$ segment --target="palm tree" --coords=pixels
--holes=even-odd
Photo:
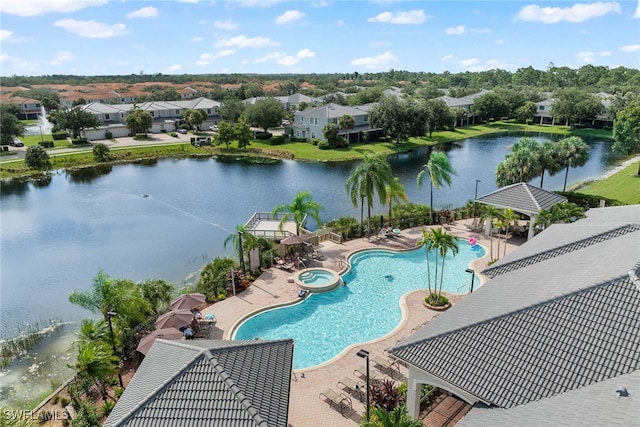
[[[392,202],[399,202],[404,201],[406,204],[409,200],[403,185],[399,181],[398,177],[394,177],[393,179],[386,187],[387,196],[386,201],[389,207],[389,221],[391,221],[392,215]]]
[[[98,387],[105,401],[107,396],[105,385],[105,380],[109,377],[115,375],[118,371],[118,357],[114,355],[110,347],[107,343],[99,341],[83,341],[79,345],[76,363],[73,367],[77,372],[77,376],[91,378]]]
[[[403,404],[398,406],[390,412],[376,405],[371,410],[371,416],[369,421],[366,421],[360,426],[365,427],[422,427],[423,423],[419,420],[413,419],[408,415],[406,405]]]
[[[421,231],[421,238],[416,242],[416,246],[425,246],[427,265],[427,288],[430,296],[433,292],[431,286],[431,280],[430,267],[431,263],[429,258],[433,245],[432,236],[429,230],[424,227]],[[436,266],[437,269],[437,263]]]
[[[501,222],[502,226],[506,228],[505,235],[503,256],[507,255],[506,254],[507,239],[510,226],[517,224],[518,215],[510,208],[506,208],[503,212]]]
[[[320,203],[313,201],[311,193],[308,191],[300,191],[294,198],[293,202],[288,205],[278,205],[273,209],[272,213],[275,217],[279,214],[284,213],[279,225],[280,230],[282,230],[284,225],[290,219],[291,215],[296,225],[296,234],[299,235],[302,224],[306,217],[309,216],[315,220],[319,227],[321,224],[320,211],[325,209]]]
[[[566,187],[569,169],[571,167],[575,168],[576,167],[582,166],[589,160],[589,147],[580,137],[572,136],[563,139],[558,142],[559,163],[566,167],[563,190],[566,191]]]
[[[543,188],[543,182],[545,171],[547,171],[551,177],[552,176],[559,172],[563,166],[558,159],[558,146],[551,141],[544,141],[539,147],[539,160],[541,169],[540,174],[541,179],[540,184],[540,188]]]
[[[368,212],[368,221],[367,232],[371,234],[371,209],[375,193],[379,196],[380,203],[384,203],[388,196],[387,191],[387,186],[391,186],[394,179],[391,168],[387,159],[372,152],[366,152],[362,162],[357,166],[348,179],[345,185],[345,188],[349,195],[354,206],[357,206],[358,199],[360,197],[363,211],[365,199],[367,204]]]
[[[422,230],[422,238],[416,242],[416,246],[424,245],[427,253],[427,268],[429,300],[434,303],[439,301],[441,295],[443,283],[445,259],[448,252],[451,251],[455,256],[459,250],[456,238],[452,235],[447,233],[441,226],[428,231],[425,229]],[[439,283],[436,293],[431,290],[430,260],[429,255],[432,250],[435,252],[435,258],[434,291]],[[441,263],[440,269],[438,263],[440,257]]]
[[[427,164],[422,166],[422,170],[417,174],[417,184],[420,189],[425,175],[428,176],[430,183],[430,223],[434,223],[433,212],[433,188],[439,189],[444,183],[450,186],[452,181],[452,175],[456,174],[449,161],[445,153],[439,152],[430,154]]]
[[[498,186],[505,186],[520,182],[528,182],[539,174],[541,168],[539,144],[533,138],[527,137],[522,137],[513,146],[510,153],[505,156],[505,160],[497,165],[495,177]]]
[[[485,205],[481,212],[480,217],[480,221],[489,221],[490,230],[489,234],[490,240],[490,260],[492,261],[494,260],[493,255],[493,239],[492,241],[493,233],[493,229],[494,221],[501,218],[501,213],[498,209],[491,205]]]

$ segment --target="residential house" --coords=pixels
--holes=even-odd
[[[601,110],[595,117],[583,122],[583,124],[590,127],[599,129],[607,127],[610,128],[613,126],[613,118],[609,113],[609,109],[615,96],[607,93],[600,92],[594,95],[599,98],[601,103]],[[553,104],[555,99],[551,97],[535,103],[537,108],[532,121],[537,124],[550,125],[555,125],[556,123],[552,113]]]
[[[462,426],[515,425],[562,425],[566,426],[637,425],[640,414],[640,258],[640,205],[590,209],[587,217],[570,224],[555,224],[482,272],[491,279],[474,292],[391,349],[391,353],[409,366],[407,403],[410,414],[417,418],[421,384],[432,384],[468,402],[472,407],[458,425]]]
[[[304,94],[296,93],[296,94],[281,96],[262,96],[249,98],[242,101],[245,105],[253,105],[258,101],[270,98],[276,99],[282,103],[286,111],[297,110],[302,102],[312,106],[314,106],[321,102],[319,99],[310,97]]]
[[[288,414],[293,355],[293,340],[263,341],[184,340],[176,341],[156,339],[131,381],[104,423],[104,427],[123,426],[148,427],[163,426],[170,427],[241,426],[288,427]]]
[[[369,121],[369,113],[370,105],[353,107],[329,103],[315,108],[294,112],[294,122],[286,128],[293,130],[293,137],[307,139],[324,139],[323,130],[326,125],[330,123],[334,124],[338,126],[340,118],[345,115],[353,116],[354,120],[354,129],[340,129],[339,134],[348,138],[350,142],[359,142],[363,140],[365,131],[368,133],[369,140],[373,140],[378,137],[377,134],[382,134],[381,129],[377,129],[371,128]]]

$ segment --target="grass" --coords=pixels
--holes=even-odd
[[[591,195],[602,196],[618,200],[627,204],[640,204],[640,177],[638,174],[638,163],[634,162],[610,177],[590,183],[577,191]]]

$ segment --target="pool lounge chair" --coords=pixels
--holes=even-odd
[[[319,398],[323,399],[329,403],[333,407],[339,407],[342,415],[344,415],[344,409],[347,407],[353,408],[351,398],[343,393],[336,393],[333,389],[329,388],[320,393]]]
[[[365,383],[361,380],[356,380],[351,377],[346,376],[337,382],[336,386],[352,394],[356,394],[361,402],[363,401],[364,397]]]
[[[398,363],[394,360],[390,359],[385,359],[378,356],[372,356],[371,361],[377,366],[379,370],[384,371],[399,371]]]

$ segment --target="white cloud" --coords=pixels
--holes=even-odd
[[[289,10],[284,13],[276,18],[274,21],[277,24],[281,24],[290,23],[301,19],[305,17],[307,15],[297,10]]]
[[[72,59],[73,59],[74,55],[70,52],[66,51],[60,51],[51,59],[50,64],[55,66],[56,65],[60,65]]]
[[[289,66],[293,65],[299,62],[299,59],[289,55],[286,55],[275,60],[279,65]]]
[[[187,3],[196,4],[200,1],[198,0],[178,0],[178,2],[183,3]]]
[[[250,38],[244,35],[239,35],[234,37],[221,39],[216,42],[216,47],[246,48],[256,48],[268,46],[272,46],[276,44],[268,38],[262,36]]]
[[[620,48],[621,51],[626,52],[633,52],[640,51],[640,44],[637,44],[633,45],[627,45]]]
[[[225,49],[213,54],[209,53],[205,53],[201,54],[199,58],[196,62],[196,65],[200,66],[204,66],[208,65],[213,61],[219,58],[229,56],[235,53],[236,51],[232,49]]]
[[[633,18],[640,19],[640,0],[638,0],[638,5],[633,16]]]
[[[190,39],[191,42],[202,42],[203,40],[203,38],[198,36],[196,36]]]
[[[463,25],[459,25],[455,27],[450,27],[445,29],[445,34],[452,35],[461,35],[465,33],[465,26]]]
[[[232,1],[225,2],[227,7],[231,7],[236,6],[248,8],[259,7],[263,8],[265,7],[269,7],[277,3],[280,0],[236,0]]]
[[[296,56],[298,58],[308,58],[315,57],[315,52],[312,51],[306,48],[299,51]]]
[[[213,25],[216,28],[229,31],[236,30],[238,27],[237,23],[235,23],[230,19],[229,19],[225,21],[220,20],[216,20]]]
[[[610,56],[612,52],[608,51],[596,52],[585,51],[587,52],[580,52],[576,55],[578,59],[585,63],[589,63],[594,62],[595,58],[598,56]]]
[[[488,34],[492,33],[492,30],[488,28],[473,28],[475,29],[471,29],[472,34],[473,33],[480,34]]]
[[[137,18],[149,18],[158,16],[158,9],[154,7],[148,6],[147,6],[127,14],[126,17],[130,19]]]
[[[452,54],[448,54],[450,55],[443,56],[441,59],[441,61],[448,61],[454,59],[454,55]]]
[[[255,60],[254,59],[254,63],[261,63],[266,62],[270,60],[274,60],[282,57],[286,55],[285,54],[278,52],[273,52],[266,55]]]
[[[174,64],[167,67],[167,71],[170,72],[176,72],[183,68],[182,67],[180,64]]]
[[[469,66],[476,65],[479,61],[479,59],[475,58],[472,58],[468,59],[459,61],[459,65],[460,64],[464,66]]]
[[[575,23],[602,16],[611,12],[621,14],[621,8],[618,2],[598,2],[594,3],[578,3],[568,8],[552,7],[541,7],[537,5],[532,5],[526,6],[520,10],[516,16],[518,20],[531,22],[554,23],[565,21]]]
[[[10,14],[22,16],[34,16],[44,14],[49,12],[64,13],[71,13],[89,7],[101,6],[107,3],[109,0],[31,0],[27,1],[23,0],[3,0],[0,4],[0,12]]]
[[[398,58],[390,51],[388,51],[383,54],[378,55],[373,57],[358,58],[351,61],[351,65],[362,66],[367,69],[381,69],[386,68],[392,63],[398,62]]]
[[[398,12],[394,13],[390,12],[385,12],[381,13],[376,16],[368,18],[368,22],[379,22],[395,24],[420,24],[426,22],[427,16],[424,12],[424,10],[413,10],[408,12]]]
[[[0,30],[0,42],[8,41],[10,40],[13,33],[12,31],[4,30]]]
[[[72,19],[63,19],[55,22],[54,26],[60,27],[71,33],[76,34],[80,37],[89,38],[106,38],[123,35],[127,32],[125,25],[120,23],[111,25],[109,25],[91,20],[89,21],[79,21]]]

